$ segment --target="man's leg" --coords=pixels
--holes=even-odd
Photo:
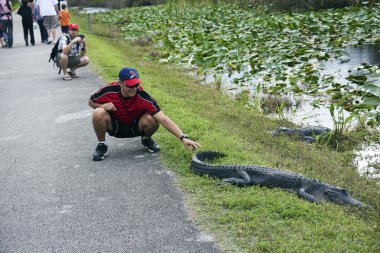
[[[56,36],[56,30],[57,29],[53,28],[51,30],[52,37],[52,41],[55,42]]]
[[[105,135],[107,131],[108,130],[113,131],[112,124],[110,115],[105,109],[101,108],[96,108],[93,113],[92,123],[93,125],[94,130],[99,142],[104,142],[105,140]]]
[[[28,37],[28,28],[27,24],[23,23],[22,22],[23,30],[23,31],[25,43],[26,46],[29,46]]]
[[[160,151],[159,145],[150,137],[158,130],[159,126],[159,122],[155,119],[154,120],[153,116],[148,113],[146,113],[141,116],[138,124],[140,132],[144,134],[141,139],[141,141],[142,145],[146,147],[150,152],[155,152],[153,153]]]
[[[13,47],[13,21],[9,21],[9,23],[8,34],[10,43],[10,47]]]
[[[51,16],[51,22],[52,34],[52,38],[55,43],[56,41],[55,42],[56,37],[56,29],[60,27],[60,24],[58,20],[58,16],[54,15],[55,16]]]
[[[47,32],[48,36],[47,40],[47,44],[51,44],[53,40],[51,39],[52,37],[52,32],[51,21],[49,17],[50,16],[44,16],[43,19],[43,25],[45,28]]]
[[[71,80],[70,74],[69,76],[67,69],[68,65],[68,56],[62,53],[60,53],[59,60],[59,64],[63,72],[63,79],[66,80]]]
[[[94,130],[98,140],[98,142],[97,146],[93,155],[93,160],[95,161],[99,161],[103,160],[107,153],[108,149],[107,145],[105,143],[105,135],[107,131],[108,130],[112,131],[112,127],[111,118],[109,114],[105,109],[101,108],[96,108],[93,113],[93,116],[92,121]]]
[[[71,72],[71,76],[75,78],[76,76],[77,78],[76,71],[77,69],[85,66],[89,64],[89,58],[86,56],[84,56],[80,58],[79,64],[72,68],[70,68]]]
[[[30,24],[29,27],[30,37],[30,41],[33,47],[35,44],[34,31],[33,24]]]
[[[148,113],[146,113],[141,116],[138,124],[140,132],[143,132],[145,137],[150,137],[158,130],[159,126],[159,122],[155,119],[154,119],[152,115]]]

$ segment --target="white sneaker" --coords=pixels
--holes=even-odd
[[[51,44],[53,41],[51,38],[48,38],[47,44]]]

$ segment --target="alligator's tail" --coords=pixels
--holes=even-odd
[[[199,152],[192,157],[192,160],[190,165],[190,169],[194,171],[196,173],[202,175],[207,174],[212,177],[221,174],[220,170],[219,170],[218,166],[212,165],[205,162],[210,162],[218,158],[220,158],[226,156],[225,154],[217,152],[209,151],[202,151],[204,152]]]

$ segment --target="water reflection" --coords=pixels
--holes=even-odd
[[[380,68],[380,45],[368,44],[357,46],[348,46],[345,50],[342,58],[329,61],[322,62],[322,75],[329,75],[333,77],[335,82],[343,84],[348,84],[351,82],[345,78],[356,71],[354,68],[364,63],[370,65],[378,65]],[[300,102],[300,106],[295,110],[290,110],[281,115],[289,120],[301,126],[321,126],[334,129],[334,123],[329,107],[328,97],[319,97],[320,101],[327,102],[319,104],[317,108],[312,105],[312,101],[317,98],[309,95],[303,94],[298,96],[290,95],[289,99],[295,103],[295,101]],[[372,178],[380,179],[380,144],[374,144],[370,145],[362,145],[356,152],[354,163],[357,168],[359,174],[365,176]],[[264,82],[260,76],[256,76],[256,80],[245,80],[245,86],[237,86],[233,81],[235,78],[240,79],[244,77],[244,71],[249,72],[251,67],[247,65],[247,69],[240,73],[236,72],[231,75],[226,73],[217,78],[212,75],[206,75],[204,81],[206,84],[215,83],[219,78],[222,90],[227,91],[227,94],[234,97],[243,90],[248,90],[251,94],[255,94],[257,84]],[[351,114],[343,109],[343,117],[346,118]],[[351,127],[355,126],[357,121],[353,118]],[[380,83],[376,83],[380,88]],[[356,85],[351,83],[352,87]],[[279,115],[271,115],[276,117]]]
[[[80,13],[93,14],[91,13],[105,12],[111,10],[107,8],[97,7],[85,7],[80,9]]]
[[[356,47],[351,45],[346,48],[346,51],[351,57],[349,62],[347,62],[348,64],[353,65],[359,64],[365,62],[369,64],[370,65],[376,65],[380,66],[380,45],[372,44],[364,44],[366,45],[361,45]]]
[[[345,55],[339,59],[322,62],[323,68],[322,74],[335,76],[335,80],[341,83],[345,83],[349,82],[345,78],[349,76],[350,72],[357,66],[363,63],[370,65],[376,65],[380,67],[380,45],[374,44],[366,44],[357,46],[349,45],[345,50]]]
[[[353,162],[357,169],[360,175],[369,177],[370,178],[379,179],[380,181],[380,144],[378,143],[373,143],[369,145],[364,144],[360,145],[355,152],[356,153],[355,158]]]

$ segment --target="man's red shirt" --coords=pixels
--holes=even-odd
[[[116,111],[110,111],[111,117],[115,118],[118,121],[123,124],[132,124],[135,119],[139,118],[142,114],[147,113],[151,114],[152,116],[161,110],[155,99],[145,92],[141,86],[138,87],[137,91],[135,96],[131,98],[124,98],[121,94],[121,88],[118,82],[114,82],[109,85],[101,88],[95,93],[90,98],[93,102],[102,104],[110,102],[114,104],[117,109]]]

